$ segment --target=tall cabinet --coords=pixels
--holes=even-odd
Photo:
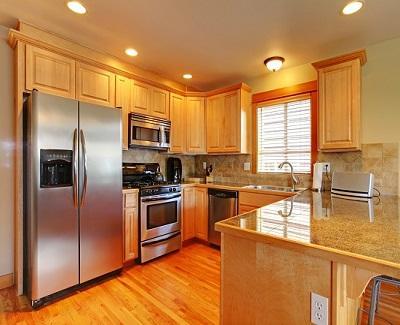
[[[360,136],[361,102],[360,98],[361,86],[361,66],[366,63],[366,55],[365,51],[359,51],[350,54],[314,63],[313,66],[318,70],[319,100],[319,135],[318,144],[319,150],[324,151],[338,152],[343,151],[355,151],[361,149]]]
[[[206,144],[205,135],[204,131],[206,127],[205,122],[205,102],[204,98],[200,97],[186,97],[186,138],[187,142],[186,153],[206,153]]]

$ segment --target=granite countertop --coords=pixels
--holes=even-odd
[[[279,244],[279,240],[340,255],[344,255],[386,265],[400,271],[400,198],[396,196],[384,196],[363,202],[335,197],[328,192],[322,193],[317,193],[307,190],[297,195],[244,214],[216,223],[216,230],[223,232],[239,235],[255,240],[263,238]]]

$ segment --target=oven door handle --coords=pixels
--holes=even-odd
[[[144,243],[143,242],[141,246],[143,247],[156,244],[169,240],[178,236],[182,233],[178,232],[177,232],[166,238],[155,240]]]
[[[176,199],[177,198],[181,198],[181,194],[175,194],[177,195],[166,196],[148,197],[149,198],[143,197],[141,200],[141,202],[145,203],[146,202],[152,202],[156,201],[165,202],[168,200]]]

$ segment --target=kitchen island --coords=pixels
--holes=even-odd
[[[314,193],[310,191],[305,191],[297,195],[244,214],[216,223],[216,229],[222,233],[221,260],[221,324],[311,324],[311,291],[329,299],[328,319],[330,324],[355,324],[361,296],[370,280],[376,275],[385,275],[400,279],[400,227],[399,198],[386,196],[372,199],[367,202],[356,201],[335,197],[329,193]]]

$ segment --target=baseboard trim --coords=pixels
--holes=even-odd
[[[0,277],[0,289],[1,289],[13,286],[14,282],[14,274],[12,273],[4,275],[2,275]]]

